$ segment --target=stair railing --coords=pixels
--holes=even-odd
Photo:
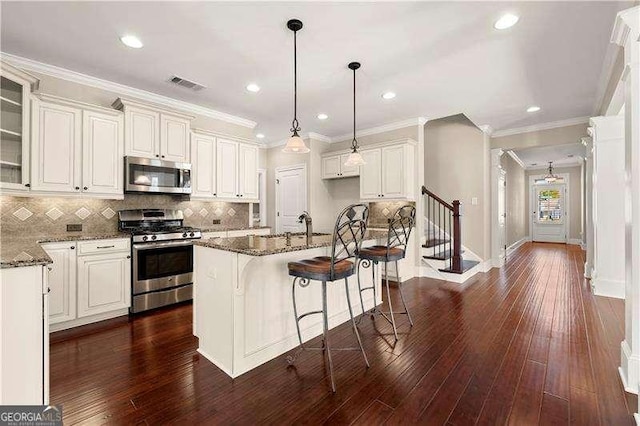
[[[448,243],[451,252],[449,258],[449,271],[453,273],[462,273],[463,269],[461,235],[461,229],[460,200],[453,200],[451,205],[429,190],[424,186],[422,186],[422,194],[426,197],[425,202],[425,216],[433,232],[429,234],[429,239],[435,239],[442,243],[433,245],[433,255],[436,256],[436,249],[439,245]]]

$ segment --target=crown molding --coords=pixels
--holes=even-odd
[[[555,162],[553,163],[554,175],[556,169],[579,167],[582,163],[583,157],[577,156],[573,162],[556,164]],[[524,167],[526,171],[548,170],[549,166],[547,162],[547,165],[542,165]],[[556,173],[559,175],[563,175],[565,173]]]
[[[589,122],[590,117],[578,117],[576,118],[568,119],[528,126],[510,129],[500,130],[493,133],[492,137],[501,137],[519,134],[565,127],[581,124],[585,124]]]
[[[477,127],[485,134],[489,136],[492,136],[494,132],[494,129],[489,125],[482,125]]]
[[[519,157],[513,150],[507,150],[506,152],[521,168],[526,169],[526,165],[524,163]]]
[[[253,129],[258,124],[254,121],[239,117],[187,102],[181,101],[161,95],[91,76],[63,68],[3,52],[0,52],[2,59],[15,66],[26,70],[43,74],[80,84],[116,93],[119,96],[132,97],[138,100],[152,103],[180,111],[209,117],[237,125]]]
[[[632,8],[621,11],[617,14],[610,41],[620,46],[625,47],[628,40],[638,41],[640,30],[640,5]]]
[[[356,132],[358,137],[362,137],[381,133],[413,126],[423,126],[428,120],[424,117],[413,118],[365,129],[360,129]],[[349,140],[353,137],[352,133],[345,134],[331,137],[331,143],[339,142]]]
[[[313,132],[309,132],[306,136],[306,138],[307,138],[327,143],[331,143],[333,139],[329,137],[318,133]]]

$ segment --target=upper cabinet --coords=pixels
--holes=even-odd
[[[341,154],[327,154],[322,157],[322,179],[329,179],[356,176],[360,174],[359,166],[346,166],[345,163],[349,157],[349,153],[343,153]]]
[[[29,167],[30,163],[29,151],[30,141],[30,93],[38,87],[38,79],[4,62],[0,62],[0,188],[14,190],[28,190],[30,183]]]
[[[123,121],[121,112],[46,95],[40,95],[32,100],[32,129],[31,186],[34,191],[57,193],[80,193],[119,198],[123,195]]]
[[[190,151],[189,147],[190,135],[190,123],[194,117],[187,115],[163,110],[158,108],[119,98],[112,106],[124,112],[125,142],[125,155],[149,158],[159,158],[167,161],[190,162]]]
[[[360,167],[360,200],[369,201],[384,199],[399,200],[415,200],[416,193],[415,182],[415,144],[411,141],[397,141],[371,149],[364,149],[360,152],[366,164]]]
[[[245,199],[258,200],[258,176],[257,172],[258,166],[258,150],[257,146],[244,144],[239,144],[238,167],[238,191],[239,197]]]
[[[223,198],[239,198],[238,187],[238,143],[234,141],[219,138],[217,139],[216,162],[216,166],[217,196]]]
[[[217,196],[216,189],[216,138],[211,135],[193,132],[191,139],[192,177],[192,197],[212,198]]]

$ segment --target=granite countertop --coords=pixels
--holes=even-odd
[[[215,238],[198,240],[194,241],[194,245],[243,254],[253,256],[263,256],[332,246],[332,235],[328,234],[314,233],[310,240],[308,240],[305,233],[292,233],[289,244],[287,239],[283,234],[262,236],[251,236],[231,238]],[[387,231],[380,231],[368,230],[365,236],[365,240],[369,240],[387,238]]]
[[[234,226],[214,225],[209,226],[203,226],[197,227],[203,232],[207,232],[230,231],[245,230],[258,229],[269,229],[271,226],[248,226],[250,225],[242,226]]]
[[[112,233],[103,233],[93,234],[89,232],[69,232],[69,233],[45,236],[41,235],[25,236],[18,237],[2,235],[0,241],[0,269],[27,266],[44,265],[52,263],[52,259],[47,254],[41,246],[42,243],[73,241],[95,240],[119,238],[130,238],[130,234],[116,232]]]

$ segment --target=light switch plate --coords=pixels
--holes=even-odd
[[[219,219],[213,219],[212,223],[215,225],[220,224],[221,222],[221,220]]]
[[[472,197],[471,200],[471,204],[474,205],[478,205],[478,198],[476,197]]]

